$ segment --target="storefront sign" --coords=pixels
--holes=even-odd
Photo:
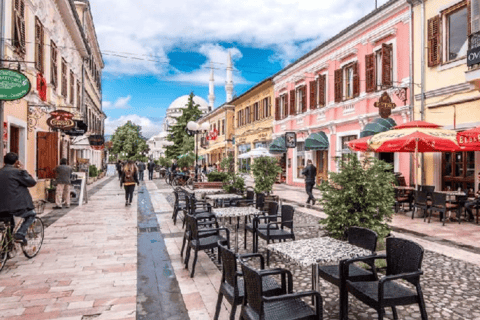
[[[88,129],[88,127],[83,121],[79,120],[74,120],[75,124],[75,128],[73,128],[67,131],[65,131],[65,134],[71,136],[81,136],[85,134],[85,133]]]
[[[296,148],[297,144],[297,137],[295,132],[286,132],[285,135],[285,140],[286,148]]]
[[[96,151],[101,150],[105,149],[104,148],[104,145],[94,145],[90,147],[94,150],[98,150]]]
[[[478,64],[480,63],[480,46],[475,48],[474,48],[467,51],[467,66],[469,67],[473,65]]]
[[[91,146],[103,146],[104,142],[104,136],[102,135],[90,135],[88,138],[89,142]]]
[[[38,73],[37,76],[37,89],[39,96],[42,101],[46,101],[47,99],[47,82],[42,73]]]
[[[47,120],[47,125],[54,129],[63,130],[67,130],[71,129],[75,127],[75,121],[71,119],[75,116],[71,113],[66,111],[61,110],[57,110],[50,113],[51,117]]]
[[[396,104],[392,102],[391,98],[390,97],[386,91],[381,95],[381,96],[378,102],[375,102],[374,105],[375,107],[379,108],[379,113],[382,118],[387,119],[391,114],[391,110],[395,108]]]
[[[26,96],[30,92],[31,88],[31,84],[28,78],[23,74],[17,71],[8,69],[0,69],[0,100],[11,101],[20,99]]]

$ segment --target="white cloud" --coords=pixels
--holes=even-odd
[[[107,65],[104,72],[130,75],[139,74],[153,74],[165,76],[172,71],[167,54],[174,48],[186,48],[220,60],[225,49],[211,44],[222,42],[275,50],[274,59],[279,59],[285,64],[305,53],[313,47],[332,36],[374,9],[374,1],[354,0],[320,0],[312,1],[276,0],[246,0],[242,1],[224,0],[201,1],[195,0],[170,1],[144,0],[140,1],[128,0],[97,0],[91,2],[97,32]],[[188,75],[199,80],[206,74],[202,67]],[[174,79],[181,81],[185,80],[184,74],[174,74]],[[379,5],[385,4],[388,0],[379,0]],[[113,56],[113,52],[124,57]],[[123,53],[118,52],[134,53],[134,56]],[[137,60],[140,58],[154,61]]]
[[[107,118],[105,121],[105,132],[108,136],[114,133],[117,127],[121,126],[130,121],[133,123],[142,127],[142,134],[145,138],[149,138],[154,135],[161,131],[163,119],[158,119],[152,120],[146,117],[144,117],[134,114],[121,116],[117,119]]]
[[[129,109],[130,107],[129,103],[131,99],[131,95],[126,96],[128,97],[122,97],[118,98],[113,104],[111,101],[104,101],[102,102],[102,106],[103,110],[120,109]]]

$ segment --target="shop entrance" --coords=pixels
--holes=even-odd
[[[316,151],[316,165],[317,171],[316,182],[317,184],[321,184],[321,182],[327,180],[328,178],[328,151],[324,150],[326,151]]]
[[[447,152],[443,153],[442,166],[442,190],[458,190],[459,188],[462,190],[468,190],[470,194],[474,194],[475,164],[475,154],[472,150],[468,152]]]

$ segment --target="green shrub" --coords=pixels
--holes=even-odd
[[[89,177],[97,177],[98,175],[98,170],[96,166],[94,165],[90,165],[89,168]]]
[[[258,157],[260,158],[255,158],[251,167],[252,173],[254,177],[255,185],[254,189],[256,193],[267,193],[271,192],[277,176],[281,173],[282,169],[278,164],[278,159],[271,157]]]
[[[330,172],[331,182],[326,181],[318,187],[322,192],[322,202],[324,211],[327,215],[327,219],[320,221],[332,237],[344,239],[346,231],[352,226],[368,228],[376,232],[381,240],[391,232],[386,222],[391,220],[393,214],[394,196],[394,175],[391,171],[391,165],[374,158],[367,158],[361,163],[355,154],[349,154],[339,164],[340,173]]]
[[[208,182],[222,182],[226,179],[228,175],[224,172],[213,171],[208,174],[207,173]]]

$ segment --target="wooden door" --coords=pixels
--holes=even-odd
[[[10,128],[10,152],[13,152],[19,155],[20,136],[20,132],[19,128],[12,126]]]
[[[323,181],[328,179],[328,151],[316,151],[316,161],[317,175],[316,180],[317,184],[319,184]]]
[[[39,179],[51,179],[55,178],[54,169],[58,164],[58,134],[55,132],[37,132],[37,175]]]

